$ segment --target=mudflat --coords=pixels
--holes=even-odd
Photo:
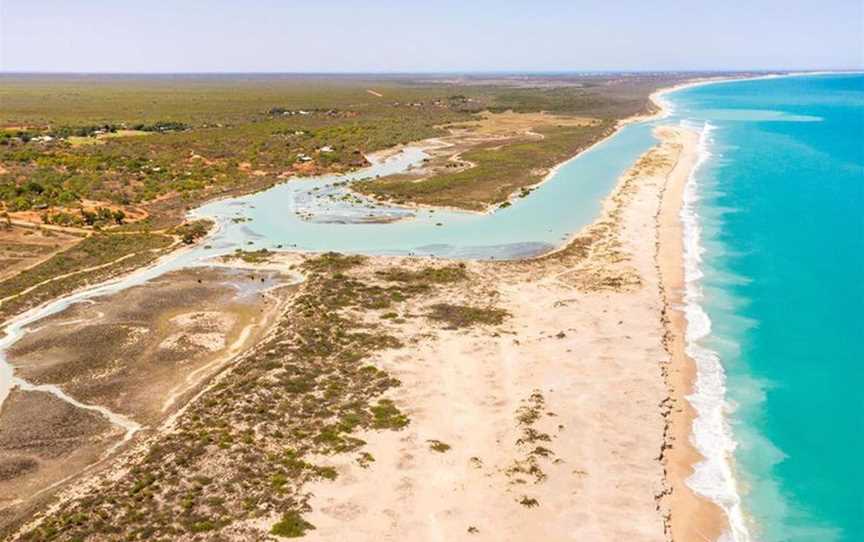
[[[182,405],[187,397],[229,360],[254,344],[267,328],[280,299],[278,289],[284,280],[279,274],[213,267],[188,269],[170,273],[145,284],[111,295],[71,306],[57,314],[38,322],[8,353],[17,377],[27,382],[27,387],[15,388],[4,404],[0,424],[0,507],[0,521],[13,520],[47,490],[95,465],[139,432],[145,435]]]

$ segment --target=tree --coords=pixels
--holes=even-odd
[[[23,196],[18,196],[10,202],[10,208],[14,211],[25,211],[30,209],[32,205],[29,199]]]

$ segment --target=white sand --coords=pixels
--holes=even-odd
[[[605,220],[619,220],[617,233],[600,241],[587,259],[560,257],[510,266],[475,263],[469,268],[488,277],[500,293],[497,305],[513,313],[503,329],[515,333],[495,335],[491,329],[441,332],[409,349],[401,349],[377,361],[404,383],[391,397],[412,419],[402,432],[382,431],[360,435],[376,460],[366,469],[353,462],[353,456],[330,458],[341,474],[335,482],[323,481],[310,486],[312,512],[305,517],[317,528],[306,535],[307,540],[580,540],[667,540],[666,476],[660,458],[667,423],[660,405],[670,394],[662,372],[671,359],[664,346],[663,302],[657,266],[657,219],[667,178],[683,148],[694,143],[681,130],[663,129],[664,144],[651,152],[629,183],[623,182],[607,203]],[[517,444],[526,427],[516,420],[518,408],[537,390],[546,402],[533,429],[549,435],[551,441]],[[549,457],[534,457],[546,480],[511,472],[514,465],[524,465],[537,444],[551,450]],[[602,288],[604,277],[613,276],[637,283],[615,289]],[[432,438],[452,446],[444,454],[429,449]],[[526,506],[522,499],[536,499],[538,506]]]

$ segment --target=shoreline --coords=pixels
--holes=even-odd
[[[685,268],[684,226],[681,215],[684,204],[684,192],[690,177],[698,164],[698,135],[689,130],[690,139],[668,179],[663,191],[660,211],[657,216],[657,263],[660,280],[660,291],[663,303],[663,317],[665,332],[664,343],[669,354],[669,369],[664,372],[672,403],[668,408],[666,437],[668,448],[664,456],[667,460],[666,479],[672,490],[667,497],[671,513],[670,527],[673,540],[718,540],[730,527],[725,513],[717,503],[695,492],[687,483],[697,464],[706,459],[696,448],[692,442],[693,427],[698,413],[687,397],[693,392],[698,373],[697,363],[686,353],[687,320],[684,310],[686,285]]]
[[[573,156],[553,167],[542,180],[529,188],[535,188],[550,180],[559,169],[603,143],[619,134],[620,131],[631,124],[654,121],[666,118],[672,113],[669,103],[663,100],[663,96],[683,89],[697,86],[750,79],[758,79],[771,76],[743,77],[725,77],[713,79],[697,79],[658,89],[649,95],[649,102],[656,106],[657,110],[651,113],[636,115],[620,120],[609,134]],[[601,202],[599,214],[596,218],[578,230],[571,233],[564,242],[552,249],[528,258],[530,260],[535,260],[555,255],[567,249],[575,239],[581,235],[605,214],[609,202],[619,189],[617,183]],[[800,75],[810,75],[804,73]]]
[[[689,287],[691,270],[688,264],[688,254],[695,249],[688,244],[688,219],[691,220],[688,195],[694,188],[693,175],[703,158],[697,154],[681,178],[670,179],[658,220],[658,269],[661,275],[665,306],[664,318],[667,328],[667,345],[670,355],[670,370],[667,376],[674,403],[669,410],[669,439],[673,444],[668,451],[669,467],[667,478],[674,490],[668,497],[673,514],[670,521],[673,540],[749,540],[736,485],[734,458],[729,456],[731,448],[722,447],[718,455],[706,456],[704,448],[696,441],[697,425],[705,422],[704,414],[697,410],[693,400],[701,398],[695,386],[705,377],[693,350],[692,312],[702,313],[702,308],[690,299],[693,294]],[[700,493],[689,483],[701,463],[709,464],[719,460],[725,473],[724,480],[731,483],[733,501],[719,500]],[[846,72],[820,71],[770,74],[752,77],[716,78],[693,81],[657,91],[650,98],[668,115],[673,111],[664,96],[682,89],[714,84],[734,83],[739,81],[840,74]]]
[[[684,226],[681,215],[684,207],[684,193],[690,177],[698,164],[699,133],[677,126],[673,128],[690,136],[661,191],[660,209],[654,218],[656,231],[656,261],[662,308],[663,342],[669,356],[667,366],[663,371],[672,404],[663,408],[667,423],[664,434],[665,481],[671,487],[664,497],[670,513],[669,527],[672,540],[705,540],[716,541],[731,529],[730,522],[725,512],[718,503],[696,492],[687,482],[698,464],[707,458],[692,443],[693,430],[698,414],[688,397],[694,390],[698,375],[698,365],[686,352],[687,320],[684,312],[685,276]],[[610,212],[620,191],[626,172],[602,202],[599,217],[571,235],[563,245],[526,260],[539,261],[565,253],[574,241],[585,235],[600,220]],[[716,81],[698,81],[663,89],[663,93],[698,85],[714,83]],[[662,118],[668,115],[665,104],[651,117]],[[666,137],[657,136],[658,144],[667,143]]]

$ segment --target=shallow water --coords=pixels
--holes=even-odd
[[[197,210],[196,215],[218,220],[221,230],[213,243],[215,251],[226,247],[273,248],[278,246],[307,251],[333,251],[375,254],[417,254],[456,258],[484,259],[488,258],[509,259],[534,255],[558,246],[570,236],[598,216],[603,199],[608,195],[618,178],[654,141],[649,123],[629,125],[616,135],[561,166],[549,181],[539,186],[529,197],[516,200],[512,206],[487,214],[440,210],[409,210],[377,205],[360,206],[338,200],[344,192],[341,187],[333,187],[333,182],[368,176],[368,171],[346,177],[293,181],[254,195],[212,203]],[[375,174],[399,170],[410,164],[419,163],[425,156],[419,149],[411,149],[386,163]],[[403,217],[399,222],[369,224],[370,220]],[[314,219],[303,218],[310,212]]]

